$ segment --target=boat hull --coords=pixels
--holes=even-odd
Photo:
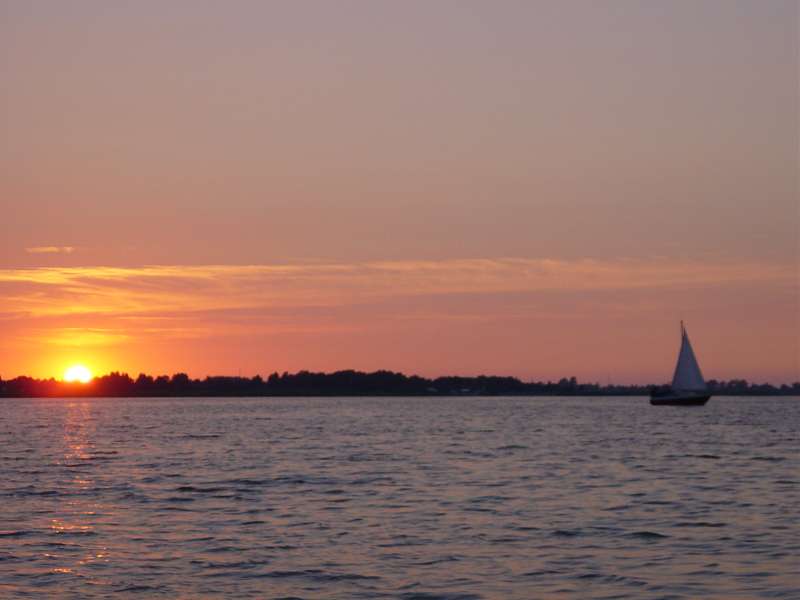
[[[701,406],[707,403],[711,396],[710,394],[672,394],[662,395],[651,395],[650,400],[650,404],[656,406]]]

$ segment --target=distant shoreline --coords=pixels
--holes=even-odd
[[[135,379],[124,373],[111,373],[94,379],[88,383],[70,383],[53,379],[38,379],[22,376],[9,380],[0,379],[0,398],[93,397],[161,398],[182,397],[358,397],[369,396],[390,397],[513,396],[526,397],[545,396],[584,397],[617,396],[647,396],[656,385],[604,385],[578,382],[575,377],[563,378],[556,382],[524,382],[514,377],[486,376],[467,377],[449,376],[431,379],[389,371],[363,372],[347,370],[330,373],[315,373],[304,371],[271,375],[265,379],[259,376],[251,377],[210,376],[203,379],[191,379],[185,374],[153,376],[141,374]],[[744,380],[719,381],[710,380],[707,387],[714,396],[800,396],[800,382],[780,385],[748,383]]]

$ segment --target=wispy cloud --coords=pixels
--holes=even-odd
[[[37,268],[0,270],[0,293],[5,298],[6,311],[40,315],[115,314],[155,314],[167,311],[186,311],[351,305],[383,298],[451,294],[486,294],[546,291],[590,292],[594,290],[657,288],[681,288],[724,284],[791,283],[795,275],[790,267],[772,264],[717,264],[652,260],[599,261],[507,258],[319,264],[166,266]]]
[[[32,247],[26,247],[25,251],[30,254],[71,254],[75,251],[75,247],[71,246],[36,246]]]
[[[61,346],[75,347],[98,346],[105,346],[122,343],[131,337],[125,333],[109,329],[67,327],[53,331],[40,332],[48,339],[49,343]]]

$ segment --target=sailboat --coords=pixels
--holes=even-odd
[[[655,405],[697,406],[706,404],[712,395],[709,393],[683,323],[681,320],[681,345],[671,386],[665,390],[655,390],[651,391],[650,404]]]

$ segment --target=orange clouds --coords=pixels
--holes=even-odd
[[[434,261],[404,261],[343,264],[164,266],[147,266],[135,268],[93,267],[10,269],[0,271],[0,282],[7,312],[37,316],[92,314],[148,314],[166,311],[236,309],[287,306],[323,306],[349,304],[382,297],[399,297],[426,294],[478,294],[547,291],[582,291],[668,287],[705,286],[719,284],[792,284],[794,275],[792,268],[771,264],[709,264],[660,260],[624,260],[618,261],[530,259],[469,259]]]
[[[234,265],[36,268],[0,270],[0,293],[5,301],[0,316],[7,333],[0,349],[5,368],[47,375],[50,363],[62,364],[75,356],[106,369],[168,371],[183,369],[199,375],[244,366],[257,373],[269,369],[388,367],[428,373],[490,371],[529,376],[533,364],[557,377],[569,372],[590,377],[600,371],[617,373],[624,364],[623,377],[639,381],[671,357],[670,335],[678,318],[690,317],[702,349],[716,339],[722,345],[705,359],[711,378],[715,368],[733,372],[749,364],[774,377],[791,372],[796,346],[791,337],[796,278],[792,267],[773,264],[705,263],[659,259],[603,261],[510,258],[266,265]],[[758,365],[746,350],[768,342],[774,350],[760,356]]]

